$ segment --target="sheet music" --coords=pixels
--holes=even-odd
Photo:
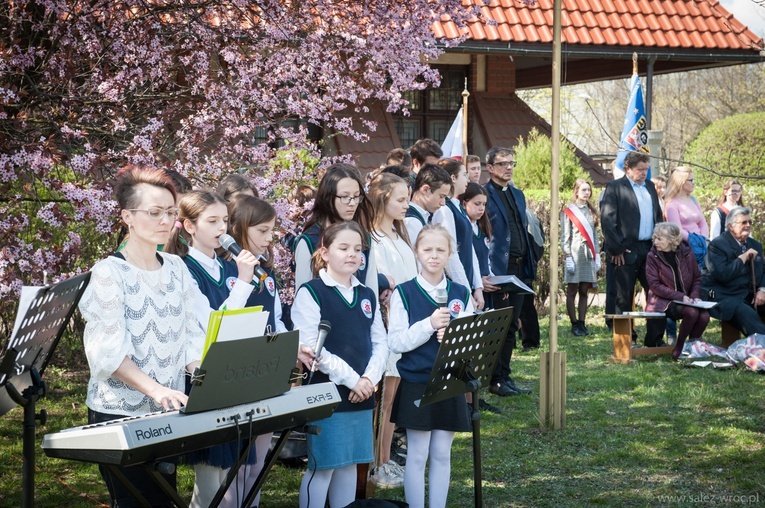
[[[525,284],[517,277],[513,275],[496,275],[488,278],[487,281],[492,284],[499,286],[511,284],[518,287],[523,292],[530,294],[536,294],[530,287]]]

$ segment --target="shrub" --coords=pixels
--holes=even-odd
[[[717,186],[722,187],[718,183],[723,177],[718,175],[733,175],[745,181],[747,176],[761,178],[765,161],[765,112],[754,113],[734,115],[714,122],[702,131],[690,144],[684,154],[684,160],[710,168],[718,174],[698,168],[695,172],[696,186],[705,188]]]
[[[515,160],[519,163],[514,173],[514,182],[519,189],[550,189],[551,181],[552,148],[550,138],[534,128],[529,134],[527,139],[520,138],[518,144],[515,148]],[[560,185],[562,189],[571,189],[576,179],[585,177],[585,173],[580,164],[572,145],[562,141],[561,145],[560,164]]]

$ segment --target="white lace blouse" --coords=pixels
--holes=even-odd
[[[79,304],[80,310],[86,321],[83,342],[91,373],[86,402],[90,409],[107,414],[138,415],[163,409],[149,397],[112,376],[127,355],[142,371],[164,386],[183,391],[185,366],[192,361],[200,359],[204,340],[204,335],[193,312],[193,283],[191,275],[180,257],[160,252],[164,262],[159,270],[153,271],[141,270],[117,257],[111,256],[99,262],[93,267],[90,281]]]

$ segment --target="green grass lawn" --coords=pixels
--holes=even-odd
[[[679,506],[734,506],[765,503],[765,473],[763,392],[765,377],[741,369],[726,371],[685,367],[670,361],[669,356],[641,356],[630,366],[607,362],[612,352],[611,339],[601,319],[592,317],[587,324],[596,334],[585,338],[572,337],[566,322],[559,330],[559,349],[567,352],[567,398],[566,429],[551,431],[539,429],[539,352],[516,353],[512,365],[516,382],[534,389],[533,395],[501,398],[485,393],[484,398],[503,409],[503,415],[484,414],[481,422],[483,455],[483,494],[485,507],[573,507],[596,506],[633,507]],[[37,448],[36,505],[42,507],[90,507],[108,504],[108,496],[94,465],[48,458]],[[85,392],[86,372],[66,372],[54,365],[45,372],[50,394],[37,405],[49,411],[48,425],[38,429],[38,445],[43,434],[82,424],[86,421]],[[18,407],[0,419],[0,506],[21,506],[22,410]],[[454,441],[449,507],[473,506],[472,435],[460,433]],[[302,470],[279,465],[270,475],[263,493],[262,507],[295,507]],[[190,497],[194,473],[181,466],[178,485],[185,498]],[[379,491],[376,496],[403,500],[403,488]],[[705,337],[716,343],[720,327],[714,321]],[[543,349],[547,347],[548,323],[542,322]]]

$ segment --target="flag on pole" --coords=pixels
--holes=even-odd
[[[444,140],[441,144],[444,156],[461,160],[463,159],[463,108],[460,108],[457,115]]]
[[[633,151],[637,151],[649,153],[647,134],[647,123],[641,83],[637,73],[633,73],[632,78],[630,96],[620,140],[619,150],[615,162],[613,175],[615,179],[623,176],[624,172],[623,168],[624,160],[627,154]],[[649,166],[647,179],[651,179],[651,170]]]

